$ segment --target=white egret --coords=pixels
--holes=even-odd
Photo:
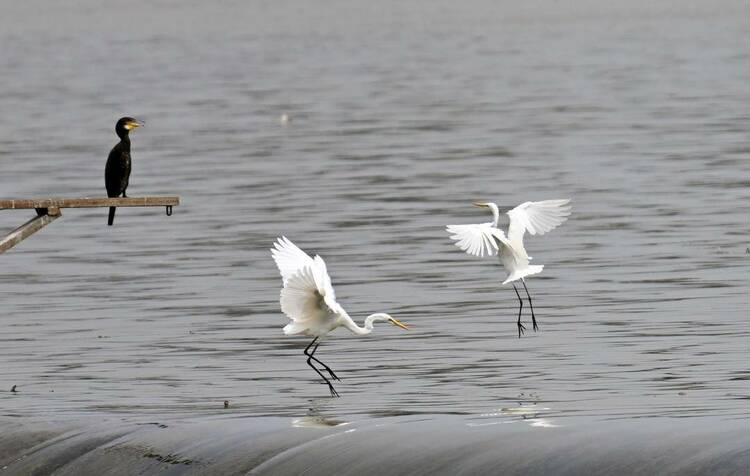
[[[456,245],[469,254],[481,257],[499,255],[500,261],[509,274],[502,284],[512,283],[519,301],[519,311],[517,323],[520,338],[525,328],[521,322],[521,316],[523,301],[513,281],[521,280],[527,295],[531,312],[534,332],[538,329],[531,299],[525,283],[525,277],[542,272],[543,265],[530,265],[529,262],[532,258],[528,256],[523,243],[523,237],[526,231],[533,235],[543,235],[566,221],[571,212],[570,199],[558,199],[534,202],[526,202],[506,212],[510,219],[507,237],[498,227],[500,214],[497,204],[490,202],[473,202],[474,206],[491,209],[494,221],[488,223],[464,225],[448,225],[447,229]]]
[[[304,354],[308,357],[307,364],[315,370],[328,386],[332,396],[339,396],[331,382],[311,361],[317,362],[333,379],[340,380],[331,368],[316,358],[314,354],[320,344],[319,340],[338,327],[344,327],[356,335],[368,335],[373,331],[373,322],[386,321],[405,330],[409,328],[386,313],[376,313],[367,317],[364,322],[364,327],[359,327],[348,314],[336,301],[334,290],[324,260],[319,255],[312,258],[285,237],[280,237],[271,252],[282,277],[283,285],[280,295],[281,310],[292,320],[282,330],[287,335],[305,335],[315,337],[305,349]]]

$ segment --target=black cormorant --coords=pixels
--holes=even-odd
[[[105,183],[108,197],[114,198],[120,196],[127,197],[126,192],[128,186],[131,169],[130,142],[129,131],[143,124],[136,119],[129,117],[123,117],[117,121],[115,131],[120,139],[119,143],[115,145],[109,154],[105,169]],[[110,207],[109,214],[108,225],[113,225],[116,207]]]

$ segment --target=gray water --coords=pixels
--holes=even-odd
[[[0,388],[17,384],[21,393],[0,392],[0,414],[32,417],[106,411],[134,415],[201,415],[228,411],[249,414],[341,418],[426,413],[496,417],[533,411],[553,422],[578,414],[597,419],[660,416],[750,417],[748,296],[750,185],[750,50],[750,6],[732,1],[650,2],[639,5],[580,1],[567,9],[552,1],[516,2],[209,2],[135,1],[113,5],[77,0],[64,6],[37,1],[4,3],[0,26],[0,197],[104,196],[103,171],[117,117],[135,114],[148,124],[132,134],[134,167],[129,195],[178,194],[183,202],[168,219],[162,209],[119,209],[114,228],[106,227],[106,209],[64,210],[62,218],[0,258]],[[317,355],[339,373],[341,399],[331,399],[301,355],[307,339],[285,337],[277,297],[282,282],[267,249],[280,234],[326,259],[340,302],[359,323],[370,312],[387,311],[413,327],[409,332],[381,324],[371,336],[357,339],[340,329],[320,347]],[[447,224],[489,221],[486,213],[469,205],[476,198],[496,201],[507,208],[527,200],[572,197],[575,211],[568,222],[544,237],[527,239],[527,249],[545,272],[528,280],[542,330],[516,338],[517,299],[497,261],[474,259],[454,247],[443,228]],[[10,230],[32,216],[24,211],[0,212],[0,230]],[[285,127],[278,120],[283,113],[293,118]]]

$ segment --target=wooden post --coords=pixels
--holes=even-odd
[[[48,224],[60,217],[62,212],[57,208],[41,208],[37,210],[37,216],[33,218],[13,231],[0,241],[0,253],[3,253],[38,231]]]
[[[7,209],[36,209],[37,216],[28,221],[0,240],[0,254],[5,252],[61,216],[60,208],[93,208],[114,206],[119,207],[144,207],[165,206],[169,217],[172,213],[172,207],[179,205],[179,197],[173,196],[160,197],[154,196],[150,197],[102,198],[75,198],[71,199],[59,198],[27,199],[20,199],[0,200],[0,210]]]

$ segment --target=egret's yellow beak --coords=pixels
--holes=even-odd
[[[472,205],[478,207],[483,208],[487,208],[488,206],[486,202],[473,202]]]
[[[143,125],[143,122],[137,121],[130,121],[125,124],[125,129],[130,130],[139,127]]]
[[[408,326],[393,318],[391,318],[390,321],[393,325],[397,326],[403,329],[408,330],[409,328]]]

